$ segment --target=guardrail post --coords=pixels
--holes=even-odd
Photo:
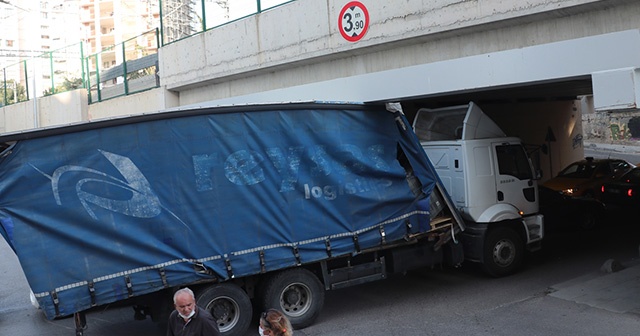
[[[84,46],[82,40],[80,43],[80,51],[81,71],[81,75],[83,88],[87,89],[88,88],[87,83],[86,71],[88,70],[85,66],[84,50],[83,49]]]
[[[128,87],[127,70],[126,61],[126,47],[125,43],[127,42],[122,42],[122,46],[123,62],[122,64],[124,81],[124,94],[127,95],[129,94]]]
[[[206,31],[206,18],[205,1],[203,0],[201,0],[202,14],[202,30],[203,32]]]
[[[1,105],[6,106],[7,104],[7,87],[6,72],[6,68],[3,68],[3,86],[4,90],[3,97],[3,104]]]
[[[159,4],[160,28],[160,39],[162,43],[162,46],[164,46],[164,39],[163,20],[163,9],[162,0],[159,0]],[[160,44],[158,44],[158,49],[160,46]]]
[[[92,99],[91,86],[90,74],[89,65],[89,57],[85,58],[82,59],[84,69],[86,67],[87,72],[86,73],[86,84],[85,88],[87,89],[88,97],[88,104],[92,104],[93,103]]]
[[[99,67],[98,58],[98,54],[95,55],[96,69],[96,85],[97,89],[98,101],[99,103],[101,100],[101,90],[100,86],[101,84],[100,80]]]
[[[29,81],[27,69],[27,62],[28,61],[24,60],[24,70],[25,84],[25,88],[27,100],[28,101],[30,100],[29,89]],[[34,98],[38,96],[37,95],[34,91]],[[35,75],[35,67],[34,69],[34,77]],[[34,84],[34,89],[35,87],[35,82]]]
[[[54,77],[54,73],[53,64],[54,66],[53,59],[53,52],[49,52],[48,54],[49,54],[50,71],[51,81],[51,94],[55,94],[56,93]]]

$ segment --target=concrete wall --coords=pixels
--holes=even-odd
[[[582,114],[582,101],[561,101],[557,102],[549,102],[523,103],[511,105],[482,105],[483,110],[510,136],[515,136],[521,138],[528,148],[532,149],[531,156],[534,164],[543,171],[542,182],[556,175],[559,171],[573,162],[584,158],[584,152]],[[550,132],[554,139],[549,138]],[[546,150],[541,149],[545,146]]]
[[[81,89],[38,98],[34,100],[11,105],[0,108],[0,129],[4,132],[10,132],[30,129],[38,127],[44,127],[67,124],[84,120],[87,120],[87,95],[86,90]],[[36,105],[34,111],[34,102]]]
[[[26,130],[41,127],[48,127],[98,119],[145,113],[150,113],[178,106],[178,94],[161,88],[157,88],[130,95],[108,100],[98,103],[88,104],[87,90],[83,89],[66,92],[36,99],[37,119],[34,110],[34,100],[11,105],[0,108],[0,133]]]
[[[494,1],[489,5],[477,0],[408,1],[388,3],[370,0],[361,1],[369,8],[371,24],[366,36],[356,43],[346,41],[338,32],[338,13],[346,1],[328,0],[299,0],[275,9],[164,47],[160,55],[161,83],[171,90],[180,91],[180,104],[189,104],[368,73],[452,59],[629,29],[640,28],[640,2],[625,0],[564,0]]]
[[[640,146],[640,111],[626,111],[624,112],[615,112],[611,113],[605,112],[596,112],[583,115],[583,124],[585,137],[585,141],[596,143],[627,146]],[[637,150],[640,151],[640,147]]]
[[[0,128],[4,134],[4,132],[10,132],[28,129],[37,127],[35,120],[33,100],[31,101],[15,104],[0,108]]]
[[[130,95],[116,98],[89,105],[88,114],[88,120],[92,120],[120,116],[145,113],[150,113],[178,106],[179,101],[177,93],[168,91],[163,88],[157,88]]]

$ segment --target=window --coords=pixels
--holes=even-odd
[[[448,111],[445,113],[436,113],[426,110],[421,110],[416,117],[414,124],[416,134],[420,141],[454,140],[462,138],[463,123],[466,116],[466,110],[458,111]]]
[[[613,161],[611,165],[611,171],[614,173],[618,173],[621,171],[628,171],[631,167],[631,165],[625,161]]]
[[[500,145],[495,147],[498,160],[499,172],[502,175],[510,175],[522,180],[533,179],[533,173],[530,167],[528,158],[522,146],[520,145]]]

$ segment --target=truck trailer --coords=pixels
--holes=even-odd
[[[223,335],[243,335],[250,326],[253,311],[276,308],[288,315],[295,329],[308,326],[318,317],[324,303],[324,291],[385,279],[389,274],[438,265],[461,265],[469,248],[493,251],[502,241],[464,246],[465,220],[447,192],[399,105],[300,102],[296,103],[201,107],[130,116],[0,135],[0,232],[17,256],[39,306],[48,320],[74,315],[77,336],[84,333],[86,313],[106,306],[133,305],[136,319],[150,316],[154,321],[165,322],[172,307],[172,294],[186,285],[195,291],[198,305],[214,315]]]

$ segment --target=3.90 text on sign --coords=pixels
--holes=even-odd
[[[342,36],[348,41],[355,42],[361,39],[367,32],[369,24],[369,14],[365,6],[358,1],[353,1],[346,4],[342,9],[339,15],[339,29]]]

